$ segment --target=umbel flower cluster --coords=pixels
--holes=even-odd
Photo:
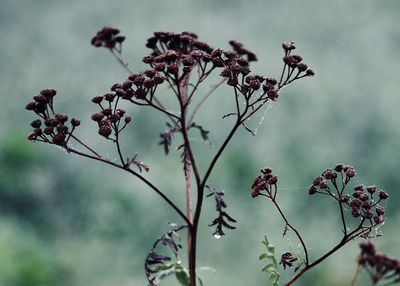
[[[352,193],[346,193],[346,188],[351,180],[356,176],[356,172],[353,166],[341,164],[337,164],[333,169],[327,168],[321,175],[316,177],[309,188],[309,195],[320,194],[329,195],[341,205],[350,207],[351,215],[356,218],[361,217],[365,221],[369,221],[371,225],[382,223],[385,209],[379,204],[388,198],[388,194],[383,190],[377,191],[376,185],[367,185],[359,184],[354,187]]]
[[[68,127],[68,116],[64,114],[54,112],[53,98],[57,93],[55,89],[45,89],[33,97],[33,100],[26,105],[26,109],[35,113],[40,118],[31,122],[31,126],[33,127],[33,131],[28,136],[28,140],[35,141],[39,141],[64,146],[67,144],[75,129],[80,125],[80,121],[76,118],[72,118]]]
[[[285,267],[293,267],[296,261],[295,274],[285,285],[290,285],[307,271],[317,265],[356,237],[370,238],[372,230],[380,225],[384,222],[385,209],[380,204],[388,198],[388,194],[383,190],[378,191],[375,185],[365,186],[361,184],[356,185],[353,192],[351,194],[347,192],[348,185],[356,175],[356,170],[352,165],[338,164],[333,168],[325,169],[321,174],[314,179],[308,190],[309,195],[314,195],[318,194],[330,197],[337,203],[337,213],[341,220],[342,226],[340,230],[342,237],[334,247],[313,261],[310,260],[308,248],[305,241],[297,228],[292,225],[281,208],[278,202],[278,177],[271,168],[263,168],[260,170],[261,174],[255,178],[251,187],[251,196],[254,198],[260,197],[265,197],[272,202],[285,222],[284,235],[289,231],[293,231],[295,235],[300,242],[304,253],[299,256],[304,258],[304,260],[300,260],[292,253],[288,251],[281,255],[281,264]],[[349,221],[348,217],[357,218],[356,222]],[[270,275],[276,280],[276,275],[270,271]],[[348,209],[350,214],[346,214]]]
[[[28,140],[58,145],[69,153],[97,161],[122,170],[136,177],[157,194],[178,216],[182,221],[173,225],[172,230],[157,240],[145,261],[145,270],[148,281],[152,286],[158,285],[160,279],[172,273],[176,274],[179,281],[185,281],[186,285],[195,286],[199,278],[196,273],[197,234],[204,198],[208,196],[214,198],[217,215],[208,225],[213,228],[213,234],[217,239],[225,234],[226,229],[235,230],[237,221],[228,214],[225,193],[209,186],[208,181],[220,157],[238,129],[242,127],[251,132],[253,131],[244,124],[268,102],[278,100],[282,88],[299,79],[313,76],[314,72],[303,61],[302,57],[293,53],[295,46],[291,41],[283,43],[282,69],[276,78],[253,73],[249,65],[258,59],[255,53],[236,40],[229,41],[230,49],[215,48],[202,40],[193,32],[156,32],[147,40],[146,46],[151,51],[142,58],[146,68],[141,72],[134,72],[122,56],[122,45],[125,39],[116,28],[104,27],[92,38],[91,43],[94,47],[107,49],[128,73],[126,77],[111,86],[109,91],[94,96],[91,101],[96,105],[97,110],[88,115],[99,136],[111,143],[119,160],[113,160],[102,154],[77,135],[76,128],[80,125],[80,121],[74,118],[69,121],[67,115],[55,112],[53,99],[56,94],[55,89],[43,89],[25,108],[34,112],[38,118],[31,123],[33,130],[28,136]],[[186,210],[176,204],[167,190],[157,186],[143,175],[141,170],[150,171],[148,165],[138,160],[134,150],[129,150],[128,156],[121,143],[122,133],[127,131],[127,126],[137,122],[125,111],[132,105],[139,108],[151,108],[166,119],[167,130],[161,131],[161,144],[167,156],[171,148],[172,140],[179,140],[177,149],[181,153],[185,184],[183,188],[186,196]],[[226,99],[232,101],[233,110],[222,118],[231,118],[232,126],[216,153],[202,159],[210,159],[204,170],[197,165],[198,155],[192,143],[191,131],[199,132],[203,140],[209,140],[209,131],[196,122],[197,115],[215,90],[224,83],[231,90]],[[180,248],[174,243],[178,231],[187,231],[187,244],[188,268],[184,267],[177,258]],[[253,197],[264,188],[276,186],[277,177],[270,174],[271,170],[265,169],[263,178],[257,183],[258,189],[254,189]],[[212,86],[209,92],[202,95],[199,86],[213,73],[220,76],[220,80]],[[174,256],[162,255],[159,248],[167,245],[173,252]],[[285,266],[290,267],[294,261],[288,253],[282,260]],[[165,91],[169,91],[172,97],[168,97]],[[163,85],[162,97],[159,91]],[[132,164],[140,170],[133,169]]]
[[[380,282],[384,283],[386,284],[379,284],[380,285],[390,285],[395,284],[400,282],[400,259],[390,257],[384,254],[385,253],[376,252],[374,244],[370,240],[366,240],[360,243],[361,253],[358,259],[358,264],[366,270],[375,286]]]

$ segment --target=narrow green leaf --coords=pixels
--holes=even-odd
[[[182,286],[188,286],[190,285],[190,281],[188,273],[186,271],[182,270],[183,271],[179,271],[175,272],[176,277],[179,282]]]
[[[267,272],[271,270],[271,269],[275,269],[274,266],[274,264],[272,263],[268,263],[270,264],[265,265],[262,269],[263,272]]]

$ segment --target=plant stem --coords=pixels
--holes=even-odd
[[[281,216],[284,220],[286,224],[286,226],[293,230],[300,241],[304,251],[306,262],[305,260],[306,267],[309,263],[309,258],[307,248],[300,234],[297,230],[297,229],[292,226],[289,222],[286,217],[277,203],[275,198],[271,197],[270,199],[278,210]]]
[[[148,186],[152,189],[166,201],[177,213],[188,225],[190,228],[191,224],[191,223],[184,213],[179,209],[176,204],[171,201],[164,193],[149,181],[138,173],[131,169],[113,162],[103,158],[90,155],[71,148],[67,146],[65,148],[67,152],[73,153],[87,158],[102,162],[106,164],[111,165],[127,172],[130,173],[138,178]]]

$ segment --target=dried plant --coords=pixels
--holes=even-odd
[[[295,273],[285,285],[291,285],[307,271],[319,264],[341,248],[346,244],[358,237],[365,238],[371,238],[371,231],[381,225],[386,220],[384,219],[385,209],[379,204],[388,198],[388,194],[383,190],[378,191],[375,185],[366,186],[359,184],[354,187],[354,191],[351,194],[348,189],[351,181],[357,175],[353,166],[341,164],[337,164],[333,169],[330,168],[323,171],[322,174],[315,178],[308,191],[309,195],[323,195],[329,197],[337,206],[337,212],[340,217],[342,225],[338,230],[342,233],[342,238],[338,241],[336,245],[314,260],[310,260],[309,250],[304,239],[297,228],[292,225],[287,217],[282,210],[277,200],[278,188],[278,177],[271,168],[261,168],[261,175],[256,177],[251,187],[251,195],[253,198],[260,197],[265,197],[270,200],[278,211],[285,223],[283,235],[286,235],[288,231],[293,231],[300,243],[304,254],[304,259],[301,259],[295,269]],[[284,269],[294,267],[293,263],[299,260],[294,253],[286,252],[281,257],[281,263]],[[347,208],[350,208],[350,214],[345,213]]]
[[[369,276],[372,282],[372,286],[380,285],[383,286],[392,285],[400,282],[400,259],[388,257],[388,256],[382,253],[376,252],[374,244],[370,240],[366,240],[360,243],[361,252],[357,260],[357,269],[351,285],[355,285],[356,279],[360,269],[361,268],[365,269]]]
[[[91,98],[98,110],[89,117],[94,121],[98,134],[113,145],[118,156],[118,162],[108,158],[82,139],[77,133],[81,122],[74,118],[69,121],[69,117],[56,111],[54,101],[57,91],[53,89],[43,89],[25,107],[39,117],[31,123],[33,130],[27,137],[31,141],[57,145],[67,152],[100,162],[122,170],[136,177],[159,195],[176,213],[180,218],[179,226],[156,241],[145,262],[146,274],[150,285],[157,285],[159,280],[163,275],[153,275],[160,270],[174,270],[181,284],[195,286],[197,281],[196,270],[197,234],[206,189],[211,190],[208,195],[215,198],[218,217],[209,224],[215,227],[214,236],[219,237],[224,235],[223,228],[234,229],[236,220],[227,213],[223,193],[207,186],[216,164],[237,130],[242,127],[251,132],[252,130],[245,125],[246,121],[263,108],[267,103],[278,99],[282,88],[297,80],[315,75],[302,60],[301,56],[291,54],[296,46],[291,42],[286,42],[282,45],[284,53],[282,71],[277,79],[261,75],[251,73],[250,64],[257,60],[256,54],[237,41],[230,41],[231,49],[226,50],[212,47],[207,43],[199,40],[197,35],[191,32],[174,33],[168,32],[156,32],[147,41],[146,46],[151,52],[142,59],[149,67],[143,72],[133,72],[122,56],[122,45],[125,39],[117,28],[105,27],[94,36],[91,42],[93,46],[107,48],[118,62],[130,73],[124,80],[113,85],[108,92]],[[142,108],[150,108],[159,112],[167,121],[167,128],[160,133],[160,144],[167,155],[171,151],[172,140],[180,140],[178,151],[182,154],[183,175],[186,182],[181,191],[186,194],[186,210],[176,204],[169,194],[149,180],[144,172],[150,172],[150,167],[139,159],[134,150],[124,151],[121,142],[124,133],[131,129],[127,127],[135,122],[122,106],[128,104]],[[225,83],[232,89],[226,100],[231,100],[235,108],[223,118],[233,118],[232,126],[223,142],[209,159],[209,163],[205,169],[200,169],[197,163],[198,153],[194,150],[189,133],[197,130],[204,140],[209,140],[209,131],[195,121],[204,103],[217,88]],[[174,233],[183,229],[187,230],[187,242],[188,270],[179,264],[171,264],[171,257],[156,252],[155,248],[159,243],[170,246],[176,257],[179,249],[173,237]],[[199,94],[199,87],[210,75],[217,73],[222,77],[206,94]],[[167,86],[172,96],[168,98],[159,96],[159,86]],[[176,110],[170,110],[165,107],[165,101],[175,104]],[[282,260],[285,266],[290,266],[291,259]],[[357,233],[347,233],[347,238]],[[269,185],[276,186],[270,179]],[[269,198],[275,203],[275,196]],[[195,184],[191,185],[193,175]]]

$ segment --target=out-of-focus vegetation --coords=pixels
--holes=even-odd
[[[259,60],[253,71],[278,76],[282,54],[280,44],[287,40],[295,41],[299,51],[316,72],[317,76],[288,88],[267,113],[264,122],[259,126],[260,117],[248,124],[259,129],[256,137],[241,131],[222,158],[210,182],[215,187],[226,190],[225,198],[232,214],[238,221],[238,229],[216,241],[207,225],[215,215],[213,201],[206,202],[200,233],[198,265],[213,267],[218,273],[206,272],[200,273],[206,285],[266,285],[267,281],[258,258],[263,249],[260,242],[266,233],[280,254],[290,246],[296,247],[297,241],[293,238],[288,242],[281,237],[283,224],[266,200],[251,200],[249,186],[260,167],[271,166],[280,175],[280,198],[288,213],[313,247],[312,252],[319,253],[331,245],[340,235],[336,229],[339,219],[330,215],[331,205],[327,202],[311,200],[307,194],[307,186],[322,169],[340,162],[351,163],[358,171],[361,183],[374,183],[383,188],[391,195],[387,209],[387,222],[382,229],[383,236],[375,240],[377,248],[392,256],[400,256],[398,234],[400,214],[398,210],[400,176],[399,128],[400,112],[399,82],[400,58],[400,27],[397,22],[400,3],[395,0],[383,1],[251,1],[123,1],[22,1],[2,0],[0,14],[1,48],[0,123],[0,284],[17,286],[52,285],[146,285],[142,269],[143,261],[154,240],[168,228],[167,222],[179,222],[177,218],[158,197],[136,180],[116,170],[66,154],[55,148],[25,141],[32,116],[23,107],[33,94],[45,87],[53,87],[58,90],[57,107],[83,120],[81,131],[85,138],[99,148],[103,147],[88,116],[94,111],[90,98],[106,91],[113,84],[126,78],[125,72],[105,50],[96,50],[90,46],[90,39],[102,26],[111,25],[119,28],[127,38],[123,50],[133,70],[141,70],[145,39],[155,30],[183,31],[192,30],[215,46],[226,47],[229,40],[238,39],[258,54]],[[165,159],[158,142],[158,134],[164,127],[164,121],[146,110],[129,107],[135,122],[126,138],[127,145],[151,166],[150,177],[183,205],[184,195],[179,154],[174,152]],[[321,265],[309,272],[298,285],[344,285],[351,280],[358,248],[355,241]],[[213,145],[199,142],[197,152],[203,154],[200,164],[204,166],[224,135],[226,121],[218,125],[226,98],[230,96],[228,88],[222,88],[211,99],[200,116],[200,124],[210,128]],[[176,285],[175,279],[165,281],[165,285]]]

